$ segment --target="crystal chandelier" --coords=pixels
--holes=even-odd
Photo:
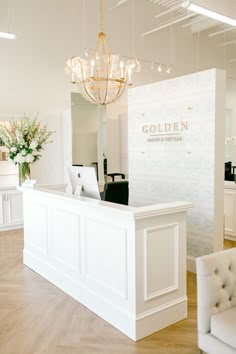
[[[103,30],[103,7],[102,0],[100,0],[100,33],[99,33],[95,49],[88,52],[88,58],[73,57],[67,61],[66,72],[71,75],[71,82],[78,85],[81,95],[87,100],[92,103],[104,105],[112,103],[119,99],[126,89],[128,85],[132,85],[132,73],[140,71],[141,67],[139,61],[134,59],[129,59],[126,63],[120,59],[119,55],[113,55],[111,49],[106,39],[106,35]]]

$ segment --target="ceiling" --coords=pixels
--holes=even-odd
[[[64,72],[65,62],[69,57],[79,55],[84,56],[84,47],[94,48],[99,27],[98,18],[99,0],[12,0],[12,8],[10,12],[10,21],[8,15],[8,0],[0,0],[0,32],[9,30],[17,34],[16,41],[0,39],[0,105],[1,113],[12,111],[16,112],[51,110],[63,110],[70,103],[70,88],[69,79]],[[185,16],[180,7],[158,18],[154,17],[172,7],[180,4],[180,0],[122,0],[104,0],[104,25],[110,45],[114,52],[125,56],[136,57],[149,61],[142,63],[142,71],[136,75],[135,81],[137,85],[165,79],[169,76],[165,72],[159,73],[156,67],[152,70],[150,65],[152,61],[169,65],[173,60],[174,68],[171,77],[190,73],[197,70],[202,70],[214,67],[226,69],[229,76],[236,77],[236,64],[229,60],[236,58],[236,46],[233,44],[221,47],[222,43],[236,39],[236,31],[228,31],[209,38],[209,34],[229,28],[229,26],[207,20],[203,20],[190,24],[195,18],[189,18],[143,37],[142,34],[170,21],[179,16]],[[236,17],[236,0],[205,0],[203,5],[221,9],[222,13]]]

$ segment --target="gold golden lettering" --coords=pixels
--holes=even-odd
[[[171,131],[171,124],[170,123],[166,123],[165,126],[165,132],[170,131]]]
[[[177,122],[175,122],[173,123],[174,127],[174,131],[179,131],[179,123]]]
[[[150,129],[149,127],[150,133],[155,133],[156,132],[156,128],[155,125],[150,125]]]
[[[148,133],[148,126],[146,125],[145,124],[142,128],[143,133],[146,133],[144,134]]]
[[[186,121],[182,121],[181,124],[181,130],[188,130],[188,122]]]

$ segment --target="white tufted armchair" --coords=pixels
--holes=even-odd
[[[201,353],[205,352],[209,354],[236,354],[236,248],[223,251],[197,258],[197,288],[198,310],[198,342]]]

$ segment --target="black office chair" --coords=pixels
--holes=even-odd
[[[115,177],[122,177],[120,178],[125,179],[125,174],[121,173],[110,173],[106,175],[112,178],[112,182],[116,181],[115,180]]]
[[[103,197],[102,199],[106,201],[115,203],[119,204],[128,205],[129,197],[129,182],[127,181],[118,181],[116,182],[109,182],[105,184],[104,188]]]
[[[228,181],[234,181],[234,174],[233,172],[232,174],[232,169],[234,173],[235,172],[235,169],[233,165],[232,167],[231,161],[228,162],[226,162],[225,165],[225,180]]]

